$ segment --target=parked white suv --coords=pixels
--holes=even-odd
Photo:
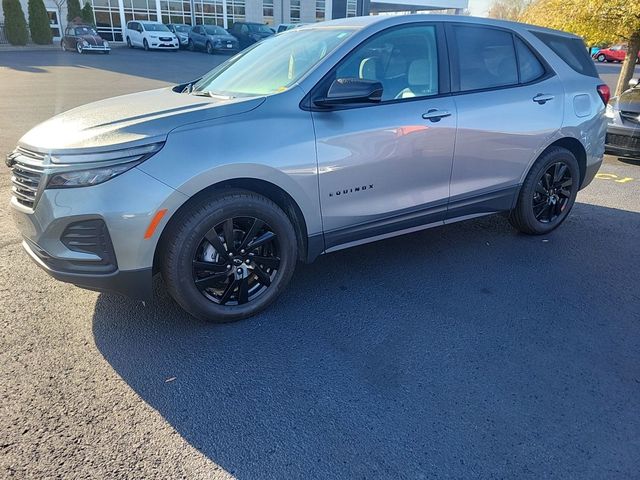
[[[145,21],[131,21],[127,23],[125,34],[127,44],[129,48],[140,47],[146,50],[153,49],[162,49],[179,50],[179,39],[169,30],[167,26],[159,22]]]

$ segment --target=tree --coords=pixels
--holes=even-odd
[[[77,18],[82,18],[82,11],[79,0],[67,0],[67,22],[73,22]]]
[[[46,9],[42,0],[29,0],[28,3],[29,27],[31,35],[31,38],[34,43],[43,45],[52,43],[52,34],[48,15]]]
[[[24,45],[28,42],[29,36],[23,10],[20,4],[19,0],[2,0],[2,4],[5,22],[5,34],[9,42],[13,45]]]
[[[494,0],[488,12],[488,17],[492,18],[508,20],[518,20],[529,4],[531,0]]]
[[[91,4],[87,1],[81,11],[81,17],[84,23],[90,25],[95,25],[95,21],[94,14]]]
[[[605,42],[609,43],[626,42],[628,46],[627,54],[620,74],[615,92],[617,96],[627,88],[628,82],[633,75],[635,64],[640,48],[640,2],[631,0],[535,0],[525,11],[521,18],[522,21],[568,31],[581,36],[591,45]]]

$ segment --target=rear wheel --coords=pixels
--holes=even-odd
[[[510,212],[509,221],[515,228],[524,233],[538,235],[547,233],[558,227],[567,217],[575,201],[579,187],[580,175],[578,163],[574,155],[567,149],[560,147],[552,147],[547,150],[534,164],[526,178],[518,197],[516,208]]]
[[[606,58],[604,54],[600,54],[596,57],[599,62],[603,62],[607,59]]]
[[[59,43],[61,43],[61,47],[62,51],[66,52],[67,51],[64,39]]]
[[[188,45],[188,50],[192,52],[195,50],[195,46],[193,41],[190,39],[189,38]]]
[[[126,41],[128,48],[133,48],[133,46],[129,37],[128,38],[127,36]]]
[[[213,48],[211,43],[209,42],[207,42],[206,45],[206,52],[209,54],[213,54]]]
[[[297,245],[293,226],[284,212],[274,203],[262,196],[244,190],[231,190],[215,197],[198,202],[179,214],[163,241],[161,271],[170,294],[187,312],[200,319],[222,323],[238,320],[256,314],[273,302],[284,289],[292,276],[297,258]]]

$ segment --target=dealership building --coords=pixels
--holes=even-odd
[[[165,23],[206,24],[214,24],[227,28],[234,22],[241,21],[264,23],[274,27],[281,23],[309,23],[339,18],[374,14],[386,14],[431,11],[446,11],[450,13],[459,13],[467,8],[468,0],[386,0],[382,1],[364,0],[89,0],[93,7],[97,29],[103,38],[113,41],[123,41],[123,29],[129,20],[151,20]],[[59,38],[66,24],[66,2],[59,0],[43,0],[49,16],[54,40]],[[20,0],[26,17],[28,0]],[[4,17],[0,6],[0,25],[2,25]],[[86,0],[80,0],[82,6]]]

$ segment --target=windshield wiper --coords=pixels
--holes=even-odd
[[[193,88],[190,92],[191,95],[198,96],[206,96],[212,98],[231,99],[235,98],[234,96],[218,93],[210,91],[200,90],[193,90]]]

